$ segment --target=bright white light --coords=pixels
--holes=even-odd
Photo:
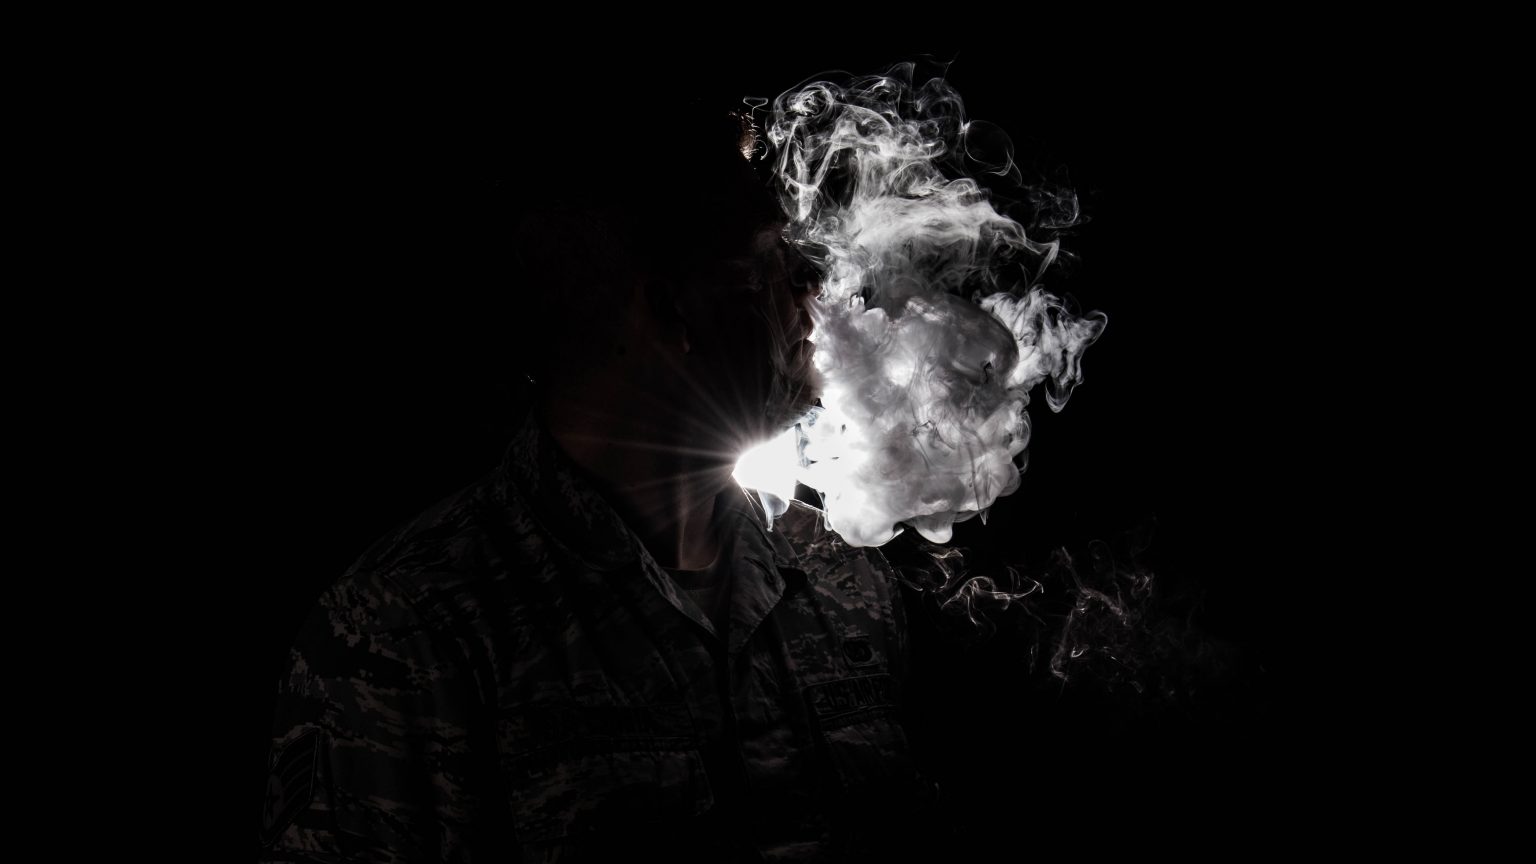
[[[743,488],[757,492],[765,509],[768,526],[787,510],[789,501],[794,499],[797,479],[801,469],[799,450],[799,432],[797,427],[791,427],[777,437],[745,453],[737,462],[733,477]]]
[[[732,476],[742,487],[776,495],[787,501],[794,497],[800,466],[797,428],[791,427],[777,437],[748,451],[738,461]]]

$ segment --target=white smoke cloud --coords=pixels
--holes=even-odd
[[[991,197],[966,171],[1013,172],[1004,148],[1001,164],[980,162],[968,148],[974,131],[954,90],[939,78],[914,87],[910,64],[842,86],[823,81],[797,87],[774,100],[767,118],[768,154],[790,223],[786,231],[823,269],[823,293],[813,306],[815,363],[823,378],[822,405],[779,439],[744,457],[738,480],[762,491],[772,513],[781,511],[797,480],[821,492],[830,526],[854,546],[882,545],[895,537],[903,522],[934,543],[950,540],[953,523],[973,517],[1017,489],[1031,431],[1026,409],[1033,389],[1043,381],[1049,406],[1059,412],[1082,377],[1081,356],[1107,325],[1103,313],[1075,316],[1038,281],[1057,254],[1056,242],[1036,242],[1018,222],[995,210]]]

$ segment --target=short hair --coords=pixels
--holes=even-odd
[[[756,154],[757,138],[750,119],[738,112],[691,103],[638,110],[602,106],[548,114],[540,141],[524,141],[516,173],[498,182],[496,197],[504,219],[510,291],[516,292],[513,356],[525,372],[538,380],[557,379],[588,355],[592,342],[605,342],[620,323],[624,289],[638,279],[667,279],[684,282],[717,261],[743,253],[757,229],[783,217]]]

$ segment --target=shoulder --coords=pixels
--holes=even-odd
[[[792,548],[811,586],[810,593],[820,612],[836,619],[847,650],[865,652],[859,668],[868,673],[873,658],[887,658],[891,673],[905,677],[906,614],[901,581],[878,547],[857,547],[848,543],[831,527],[822,509],[794,500],[774,527]]]
[[[291,691],[314,690],[316,681],[352,681],[356,687],[386,686],[400,690],[435,686],[470,669],[473,652],[461,630],[463,598],[476,593],[468,588],[486,577],[482,564],[487,543],[478,510],[478,484],[473,484],[445,498],[374,542],[348,569],[329,583],[311,605],[289,649]]]
[[[465,637],[464,620],[475,612],[476,585],[488,578],[484,561],[490,556],[482,480],[445,497],[376,540],[347,569],[329,582],[309,604],[289,642],[283,684],[287,692],[317,694],[318,682],[343,680],[393,682],[392,686],[425,685],[473,667],[474,647]]]
[[[425,623],[447,624],[458,617],[466,598],[475,594],[472,586],[492,573],[499,557],[495,547],[492,513],[495,507],[489,478],[484,478],[444,498],[377,540],[331,585],[321,601],[339,609],[366,610],[386,621],[415,620]]]
[[[799,500],[791,500],[787,511],[775,522],[775,528],[791,546],[806,572],[824,576],[855,576],[863,580],[874,580],[888,584],[894,582],[894,574],[878,547],[855,547],[842,538],[829,524],[825,511]]]
[[[874,546],[852,546],[827,524],[825,511],[799,500],[792,500],[788,510],[774,522],[774,527],[793,548],[803,564],[831,569],[849,561],[862,559],[885,568],[885,556]]]

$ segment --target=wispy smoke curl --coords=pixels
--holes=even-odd
[[[987,643],[989,653],[1016,659],[1037,683],[1111,695],[1130,710],[1193,712],[1206,716],[1259,694],[1242,690],[1257,681],[1253,658],[1199,625],[1204,597],[1198,589],[1173,587],[1157,576],[1147,560],[1154,527],[1149,520],[1106,541],[1097,539],[1077,548],[1055,547],[1046,566],[1024,569],[993,561],[981,565],[987,576],[970,567],[962,550],[904,535],[881,549],[902,581],[922,597],[909,614],[925,614],[926,628],[936,628],[950,644],[975,648]]]
[[[1082,378],[1081,356],[1106,327],[1102,312],[1080,316],[1043,288],[1040,278],[1059,254],[1056,241],[1031,238],[1019,222],[999,211],[976,174],[1015,174],[1006,135],[967,120],[959,95],[941,78],[914,85],[911,63],[842,85],[816,80],[776,98],[767,115],[768,156],[790,223],[786,233],[822,268],[823,293],[815,308],[815,362],[824,382],[823,407],[801,422],[803,461],[798,479],[821,492],[830,526],[854,546],[882,545],[905,523],[933,542],[949,541],[953,523],[984,513],[997,498],[1017,490],[1031,430],[1026,409],[1034,386],[1043,383],[1051,410],[1060,411]],[[1076,219],[1076,201],[1058,196],[1045,223],[1059,227]]]

